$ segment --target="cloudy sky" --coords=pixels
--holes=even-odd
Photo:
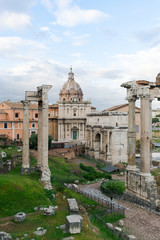
[[[156,76],[160,71],[160,0],[136,0],[132,1],[126,0],[40,0],[0,0],[0,101],[8,99],[15,101],[24,99],[24,94],[26,90],[36,90],[36,87],[42,84],[50,84],[53,86],[49,94],[49,100],[51,104],[58,100],[60,88],[67,79],[70,66],[72,66],[76,81],[80,84],[84,94],[84,99],[91,99],[94,106],[99,110],[123,103],[125,103],[125,89],[119,87],[125,81],[144,79],[151,81],[155,81]],[[154,102],[154,107],[158,107],[158,102]]]

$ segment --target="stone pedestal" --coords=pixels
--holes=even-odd
[[[134,171],[126,170],[126,190],[124,194],[124,195],[128,200],[132,201],[132,199],[135,199],[135,202],[150,208],[151,207],[156,208],[156,202],[158,199],[157,188],[156,181],[155,181],[153,176],[146,176],[138,171]]]
[[[66,229],[70,234],[74,234],[79,233],[81,232],[82,222],[83,218],[79,215],[70,215],[66,217]]]

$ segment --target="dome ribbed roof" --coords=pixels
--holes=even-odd
[[[68,75],[68,79],[67,82],[64,83],[60,91],[59,97],[60,95],[60,101],[72,101],[76,99],[78,101],[82,101],[83,97],[83,93],[80,86],[74,79],[74,73],[72,72],[72,68],[70,68],[70,71]]]

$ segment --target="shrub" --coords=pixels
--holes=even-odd
[[[94,175],[91,173],[87,173],[82,176],[88,180],[92,181],[96,179],[95,175]]]
[[[123,193],[125,190],[125,183],[121,181],[112,181],[114,180],[111,181],[102,183],[101,188],[102,191],[107,194],[110,195],[118,194],[119,195],[123,194]]]
[[[80,168],[84,170],[85,171],[92,173],[96,173],[96,171],[93,167],[89,166],[86,166],[81,163],[80,164]]]

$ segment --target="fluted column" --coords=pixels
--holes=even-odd
[[[42,101],[38,101],[38,153],[37,166],[40,170],[41,169],[42,159]]]
[[[142,95],[140,99],[141,101],[141,147],[140,152],[141,150],[140,168],[141,175],[150,176],[151,176],[150,171],[150,166],[151,158],[150,160],[151,154],[151,148],[150,150],[151,142],[151,128],[150,123],[151,123],[150,119],[151,113],[150,114],[151,108],[150,102],[151,100],[150,96],[146,95],[143,96]]]
[[[128,163],[127,170],[136,170],[136,160],[135,156],[136,146],[135,147],[136,139],[136,132],[135,115],[135,104],[136,98],[134,97],[128,99],[129,104],[128,121]]]
[[[150,118],[149,117],[150,122],[149,124],[150,126],[149,132],[150,136],[150,166],[152,166],[152,99],[149,100],[149,104]]]
[[[41,176],[41,181],[45,184],[45,188],[50,189],[52,188],[50,180],[50,176],[51,176],[50,170],[48,164],[48,92],[51,87],[50,85],[42,85],[41,89],[38,90],[41,92],[42,98],[42,134],[42,142],[41,153],[42,157],[41,168],[42,175]]]
[[[23,144],[22,161],[22,173],[28,172],[29,167],[30,169],[29,153],[29,101],[22,101],[23,105]]]

